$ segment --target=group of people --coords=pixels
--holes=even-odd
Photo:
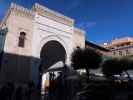
[[[54,73],[49,73],[49,78],[50,80],[49,87],[45,87],[45,90],[44,99],[41,100],[74,100],[73,98],[75,93],[74,92],[74,85],[75,85],[77,84],[73,84],[72,80],[67,80],[67,79],[64,73],[62,72],[58,72],[58,77],[55,78],[54,75],[55,77]]]
[[[5,83],[7,84],[1,85],[0,92],[0,100],[40,100],[40,93],[39,89],[36,88],[33,83],[29,82],[28,84],[21,85],[17,85],[10,82]]]

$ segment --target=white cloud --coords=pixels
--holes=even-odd
[[[77,24],[78,27],[82,29],[86,30],[96,25],[96,22],[81,22]]]

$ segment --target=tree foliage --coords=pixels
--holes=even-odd
[[[131,70],[133,69],[133,59],[130,57],[124,57],[120,58],[121,67],[122,65],[124,67],[124,71]]]
[[[86,48],[85,49],[77,48],[72,54],[72,60],[71,58],[72,63],[72,67],[75,69],[85,69],[83,68],[88,69],[97,69],[98,68],[100,63],[101,63],[102,59],[101,55],[94,51],[94,50]]]
[[[122,73],[123,69],[124,68],[120,65],[122,65],[119,60],[120,59],[114,58],[107,60],[103,62],[102,67],[102,71],[105,76],[109,76],[118,75],[118,74]]]
[[[104,61],[102,65],[102,71],[105,76],[109,76],[118,75],[119,73],[119,75],[123,72],[127,72],[125,71],[133,69],[133,60],[129,58],[123,57],[119,58],[114,58]]]

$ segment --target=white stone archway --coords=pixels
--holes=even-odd
[[[41,39],[39,48],[39,52],[40,52],[42,47],[48,42],[53,40],[57,41],[65,48],[66,52],[68,51],[67,48],[67,46],[63,39],[62,40],[59,36],[55,35],[51,35],[46,37],[45,37]]]
[[[50,35],[52,36],[48,36],[41,39],[40,43],[37,48],[38,49],[37,52],[39,59],[40,57],[40,53],[43,46],[50,41],[56,41],[60,43],[64,48],[66,52],[66,61],[65,62],[66,64],[70,62],[69,59],[70,54],[68,48],[69,50],[68,45],[69,44],[65,43],[65,41],[63,39],[56,35]]]
[[[67,57],[66,52],[66,51],[64,47],[59,42],[55,40],[50,40],[52,41],[48,41],[42,48],[40,52],[40,58],[41,62],[40,62],[42,67],[43,67],[44,70],[46,70],[52,65],[58,62],[58,61],[62,61],[64,64],[66,60],[66,55]]]
[[[38,43],[36,40],[37,44],[33,46],[35,47],[33,48],[35,52],[32,52],[35,54],[31,54],[35,56],[35,58],[41,59],[40,58],[40,54],[42,49],[48,42],[52,41],[56,41],[60,43],[64,49],[66,53],[66,59],[65,63],[68,64],[70,63],[70,58],[69,60],[70,54],[70,50],[71,50],[69,46],[71,46],[67,44],[66,41],[64,41],[62,37],[59,35],[47,35],[49,36],[45,36],[41,37],[40,41]],[[39,63],[35,63],[37,62],[33,60],[32,61],[32,66],[31,64],[32,72],[32,76],[31,76],[33,80],[37,81],[38,79],[38,77],[37,77],[39,73],[40,73],[38,69],[39,69],[40,65],[40,62],[37,61]],[[37,83],[39,82],[34,82]]]

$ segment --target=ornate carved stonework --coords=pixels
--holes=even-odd
[[[15,4],[13,3],[12,2],[10,9],[12,14],[13,13],[17,15],[22,16],[29,18],[33,18],[34,16],[34,12],[33,11],[23,7]]]
[[[47,17],[58,22],[62,23],[66,25],[73,26],[74,24],[74,20],[63,15],[57,12],[51,10],[43,6],[38,4],[37,2],[33,7],[32,10],[36,12],[40,15]]]

